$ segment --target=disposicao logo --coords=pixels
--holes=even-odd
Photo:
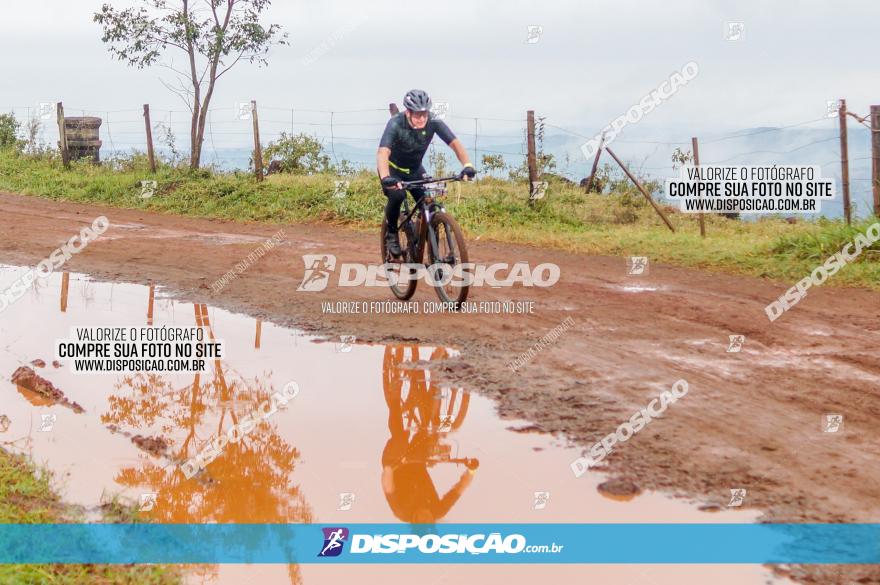
[[[558,265],[551,263],[542,263],[532,268],[527,262],[482,264],[464,263],[453,265],[439,263],[426,265],[421,263],[386,263],[379,265],[356,263],[341,263],[338,268],[336,256],[331,254],[308,254],[302,256],[304,267],[304,276],[297,290],[301,292],[320,292],[326,289],[333,274],[338,273],[337,287],[386,287],[390,285],[408,284],[412,280],[424,279],[429,286],[450,286],[467,287],[472,286],[511,287],[518,284],[524,287],[550,287],[558,282],[561,272]],[[499,271],[505,276],[498,276]]]
[[[446,534],[350,533],[348,528],[340,527],[321,528],[323,535],[323,545],[317,557],[337,557],[341,555],[347,541],[350,555],[367,554],[393,555],[400,554],[411,558],[420,555],[474,555],[491,554],[495,555],[536,554],[561,554],[565,545],[554,543],[533,545],[527,544],[525,535],[517,533],[503,535],[499,532],[481,532],[473,534],[464,534],[456,533]]]
[[[342,553],[345,541],[349,538],[349,529],[342,527],[333,527],[329,528],[322,528],[324,538],[322,548],[317,557],[337,557]]]
[[[315,292],[322,291],[326,288],[330,275],[334,271],[336,264],[336,259],[335,255],[329,254],[320,254],[318,255],[304,255],[303,260],[305,267],[305,273],[302,281],[297,291]]]

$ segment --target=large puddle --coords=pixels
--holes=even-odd
[[[96,518],[99,506],[119,496],[143,509],[140,514],[166,523],[545,522],[752,522],[753,511],[700,512],[692,505],[649,492],[627,500],[604,497],[596,488],[606,477],[594,472],[576,480],[568,464],[579,455],[560,438],[529,432],[527,421],[500,421],[491,401],[460,388],[440,387],[424,367],[412,367],[413,362],[450,357],[455,351],[439,347],[322,342],[297,331],[203,305],[178,302],[148,286],[94,282],[79,274],[53,274],[0,314],[0,410],[11,422],[0,438],[6,445],[27,452],[54,472],[58,489],[67,501],[85,506]],[[643,585],[698,583],[764,584],[775,582],[769,570],[758,566],[405,566],[220,566],[192,566],[189,576],[193,583],[342,583],[401,583],[416,579],[428,585],[447,583],[530,583],[550,577],[586,582]],[[94,375],[70,373],[67,364],[53,365],[54,340],[68,337],[71,326],[142,326],[147,325],[205,326],[225,342],[227,359],[212,363],[206,373],[182,375]],[[300,389],[295,398],[237,443],[229,443],[202,474],[188,480],[174,462],[186,460],[291,381]],[[47,401],[10,381],[11,373],[27,365],[84,408],[83,413]],[[135,435],[163,438],[169,445],[165,456],[152,455],[132,442]],[[14,281],[24,269],[0,266],[0,291]],[[31,366],[33,360],[45,360],[45,367]]]

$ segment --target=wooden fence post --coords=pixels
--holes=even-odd
[[[155,158],[151,124],[150,112],[148,104],[143,104],[143,114],[145,121],[147,147],[147,151],[151,172],[156,174],[156,163]]]
[[[873,214],[880,218],[880,106],[876,105],[870,106],[872,157],[872,175],[873,197]]]
[[[399,113],[399,109],[396,103],[390,103],[389,106],[389,112],[391,116],[397,115]]]
[[[263,166],[262,153],[259,132],[258,115],[256,101],[252,99],[251,103],[252,109],[252,116],[254,140],[254,161],[256,178],[258,182],[263,180]]]
[[[692,150],[693,160],[695,167],[699,167],[699,152],[698,137],[692,137]],[[705,219],[704,214],[701,210],[698,217],[699,223],[701,237],[705,238],[706,234],[705,225]]]
[[[609,147],[605,147],[605,149],[609,154],[618,164],[629,178],[636,186],[645,197],[670,230],[675,233],[674,227],[657,204],[640,183],[619,158],[614,153]]]
[[[603,132],[600,138],[600,143],[595,156],[591,170],[591,172],[587,180],[587,183],[585,188],[585,192],[588,193],[591,191],[594,180],[595,175],[598,169],[598,166],[601,153],[604,146],[605,133]]]
[[[847,108],[845,99],[840,99],[839,104],[840,139],[841,157],[841,173],[843,194],[844,214],[847,225],[851,225],[851,211],[850,188],[848,156]]]
[[[66,131],[64,117],[64,110],[62,102],[57,102],[57,120],[59,131],[59,146],[61,153],[63,164],[65,168],[69,168],[70,160],[66,134]]]
[[[529,199],[531,203],[534,195],[535,183],[538,181],[535,139],[535,131],[534,110],[527,110],[527,160],[529,187]]]

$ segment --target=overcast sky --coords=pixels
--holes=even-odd
[[[851,109],[865,114],[870,103],[880,103],[880,77],[877,73],[879,1],[685,0],[665,3],[627,0],[463,1],[424,2],[277,0],[266,15],[266,22],[280,23],[289,34],[291,45],[273,48],[267,69],[241,64],[220,82],[213,105],[232,109],[236,103],[256,99],[262,107],[332,110],[381,108],[401,97],[410,86],[424,88],[438,101],[449,101],[453,127],[470,124],[457,116],[522,119],[526,109],[534,109],[551,123],[592,135],[686,63],[697,61],[699,76],[637,125],[641,135],[684,136],[734,128],[786,125],[823,116],[827,100],[846,96]],[[158,111],[183,107],[158,79],[168,74],[158,67],[139,71],[112,59],[100,39],[100,28],[91,18],[102,2],[95,0],[4,0],[0,30],[3,82],[0,92],[0,111],[62,100],[68,107],[100,111],[135,110],[148,101]],[[348,23],[363,20],[311,64],[303,59]],[[744,23],[743,37],[735,42],[724,38],[727,21]],[[543,27],[538,43],[526,43],[529,25]],[[376,129],[351,127],[346,133],[362,136]],[[289,116],[279,112],[265,116],[275,121]],[[125,7],[133,2],[118,0],[112,4]],[[493,131],[489,121],[481,131]]]

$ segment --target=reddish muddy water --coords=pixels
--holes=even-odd
[[[80,274],[51,274],[0,314],[0,412],[12,421],[0,438],[8,447],[28,452],[54,473],[56,486],[66,501],[85,507],[89,518],[97,518],[100,504],[116,497],[132,502],[146,519],[166,523],[545,522],[753,522],[755,511],[700,512],[693,504],[648,491],[632,498],[606,498],[596,488],[607,477],[595,471],[576,479],[569,465],[580,453],[561,438],[529,431],[529,421],[500,420],[491,401],[467,390],[437,385],[423,362],[455,356],[455,350],[429,346],[360,344],[348,338],[323,342],[294,330],[204,305],[176,302],[156,288],[128,284],[95,282]],[[548,578],[631,585],[777,583],[768,569],[757,566],[347,566],[193,566],[188,574],[193,583],[404,583],[529,583]],[[53,365],[55,340],[69,337],[71,327],[149,326],[202,326],[225,344],[226,357],[199,374],[73,374],[68,361]],[[294,398],[236,443],[228,443],[202,473],[188,479],[179,467],[216,437],[292,382],[299,390]],[[28,366],[85,409],[80,414],[10,382],[11,375],[19,366]],[[169,446],[161,456],[145,451],[130,440],[134,436],[161,437]],[[5,290],[25,269],[7,266],[0,269],[0,288]]]

